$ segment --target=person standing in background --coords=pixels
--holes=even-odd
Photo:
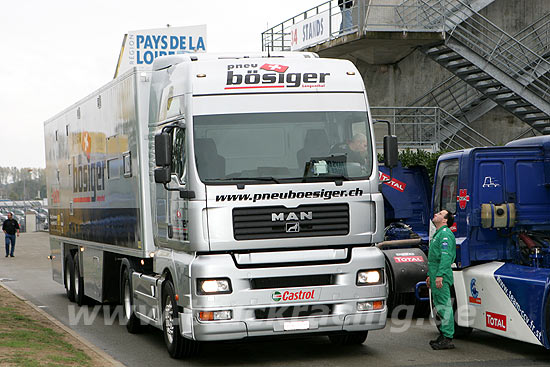
[[[340,8],[342,16],[342,20],[340,28],[340,34],[350,31],[352,27],[352,12],[353,0],[338,0],[338,4]]]
[[[14,251],[16,239],[16,235],[19,236],[20,227],[17,220],[13,219],[13,214],[8,212],[8,219],[5,220],[2,226],[3,231],[5,234],[5,243],[6,257],[10,256],[14,258]],[[10,242],[11,244],[11,252],[10,249]]]

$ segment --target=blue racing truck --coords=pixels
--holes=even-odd
[[[432,198],[432,213],[445,209],[454,213],[456,222],[456,260],[454,272],[454,294],[456,310],[457,334],[467,334],[472,328],[550,348],[548,333],[550,326],[550,136],[540,136],[510,142],[504,146],[466,149],[442,155],[438,161]]]
[[[417,166],[405,167],[400,163],[391,171],[380,163],[379,168],[379,178],[382,183],[381,189],[384,199],[385,221],[385,233],[384,242],[377,245],[385,255],[389,289],[388,298],[388,306],[390,310],[395,310],[398,305],[415,305],[415,315],[420,316],[425,315],[429,310],[429,304],[418,300],[415,294],[419,282],[425,281],[427,274],[427,254],[429,238],[429,229],[431,217],[430,208],[430,201],[432,190],[427,170],[424,166]],[[421,298],[427,298],[427,287],[419,287]]]

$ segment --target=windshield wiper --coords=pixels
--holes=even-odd
[[[328,179],[328,180],[332,179],[336,180],[349,181],[350,179],[349,177],[344,175],[338,174],[330,174],[326,175],[313,176],[309,176],[305,175],[302,178],[302,182],[307,182],[308,179],[313,179],[317,180],[322,179]]]

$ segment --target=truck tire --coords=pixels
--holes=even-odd
[[[340,334],[330,335],[329,338],[332,344],[341,346],[350,345],[360,345],[364,343],[368,335],[368,331],[358,331],[356,332],[348,332],[344,334]]]
[[[80,267],[79,256],[78,251],[74,256],[73,265],[74,263],[74,299],[76,303],[80,306],[85,305],[84,286],[84,282],[82,274]]]
[[[64,265],[64,280],[67,297],[71,302],[75,302],[75,289],[74,282],[75,284],[74,269],[74,262],[72,256],[69,254],[65,256]]]
[[[172,358],[179,358],[190,357],[197,354],[199,350],[199,342],[185,338],[181,335],[178,321],[178,309],[175,297],[175,289],[171,280],[168,279],[163,282],[162,302],[163,312],[162,316],[163,322],[163,331],[165,343],[169,354]]]
[[[121,281],[121,297],[123,309],[123,316],[126,326],[128,333],[136,334],[142,331],[142,326],[139,318],[135,315],[134,310],[134,306],[132,290],[130,275],[128,268],[124,268],[124,269]]]

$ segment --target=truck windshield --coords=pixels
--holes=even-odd
[[[194,117],[194,145],[198,172],[202,181],[212,183],[243,182],[247,184],[271,182],[303,182],[365,179],[371,175],[373,162],[370,129],[366,112],[337,111],[339,112],[300,112],[203,115]]]

